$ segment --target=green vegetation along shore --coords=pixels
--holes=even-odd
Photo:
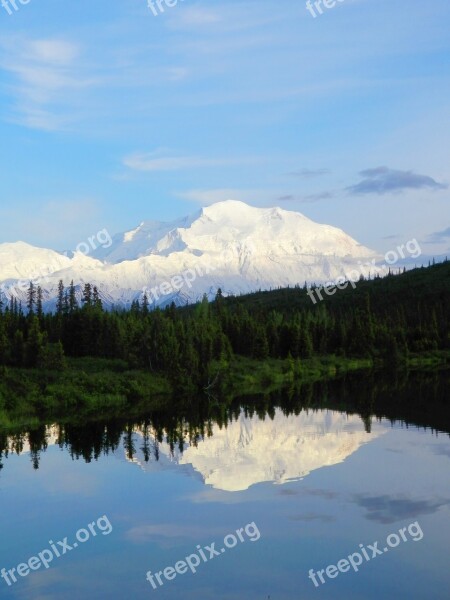
[[[450,351],[449,328],[450,262],[439,264],[384,278],[358,282],[356,289],[343,290],[319,304],[312,304],[305,287],[224,298],[219,290],[215,302],[202,301],[196,305],[178,308],[172,305],[163,310],[150,310],[146,299],[134,302],[130,311],[104,310],[97,290],[86,284],[81,307],[76,301],[72,284],[67,290],[61,281],[56,313],[42,314],[41,292],[30,285],[27,310],[14,301],[0,307],[0,425],[23,419],[39,419],[44,415],[65,416],[81,412],[86,415],[134,410],[137,406],[158,407],[173,402],[174,397],[192,397],[202,393],[217,397],[258,392],[339,375],[353,370],[385,368],[394,369],[420,368],[447,365]]]
[[[121,417],[148,411],[164,410],[179,402],[188,402],[193,393],[182,389],[176,389],[170,380],[161,375],[141,370],[129,370],[125,362],[117,360],[80,358],[69,360],[66,368],[62,371],[44,371],[37,369],[21,369],[0,367],[0,428],[31,424],[57,419],[112,417]],[[290,387],[295,388],[305,384],[340,377],[351,372],[365,370],[373,372],[382,367],[382,363],[376,364],[371,358],[352,358],[325,356],[301,360],[287,359],[268,359],[263,361],[236,356],[227,366],[218,363],[212,364],[210,384],[195,394],[219,401],[229,402],[233,397],[257,394],[267,394],[278,389]],[[404,370],[444,367],[450,363],[450,352],[437,351],[407,358],[408,362],[403,365]]]

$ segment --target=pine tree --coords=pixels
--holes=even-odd
[[[269,355],[269,346],[265,329],[262,325],[257,330],[254,342],[253,356],[258,359],[262,360],[267,358]]]
[[[43,297],[42,288],[38,285],[36,294],[37,298],[36,303],[36,313],[39,320],[41,323],[43,316]]]
[[[139,315],[141,310],[141,308],[138,300],[133,300],[131,304],[130,313],[133,315]]]
[[[149,303],[147,293],[144,293],[142,301],[142,313],[145,317],[149,312]]]
[[[39,321],[36,316],[32,316],[25,347],[25,364],[29,367],[35,367],[37,364],[39,356],[43,348],[43,336],[40,330]]]
[[[76,310],[78,308],[78,304],[76,298],[75,289],[73,280],[72,280],[70,285],[69,292],[69,314],[73,314]]]
[[[32,281],[30,281],[29,287],[27,293],[27,307],[29,315],[33,315],[34,313],[34,308],[36,300],[36,290],[34,285]]]
[[[63,314],[64,306],[64,296],[65,298],[64,289],[64,285],[62,280],[60,280],[58,284],[58,293],[57,298],[56,309],[57,315],[61,316]]]
[[[67,290],[64,295],[63,306],[63,314],[66,315],[69,313],[69,298]]]
[[[103,308],[102,301],[99,295],[98,289],[95,285],[93,288],[93,294],[92,298],[93,306],[101,311]]]
[[[92,287],[90,283],[86,283],[83,290],[83,295],[82,300],[85,308],[86,307],[91,307],[92,303]]]

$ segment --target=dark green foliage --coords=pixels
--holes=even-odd
[[[332,356],[380,360],[395,367],[402,366],[411,354],[449,350],[449,326],[450,264],[445,262],[425,269],[417,269],[400,275],[359,282],[354,290],[351,286],[313,305],[305,288],[299,287],[225,298],[219,289],[214,303],[209,304],[205,296],[198,305],[177,309],[173,304],[164,310],[150,310],[146,295],[141,302],[135,300],[130,311],[104,311],[98,289],[86,282],[82,295],[82,307],[78,306],[73,282],[67,290],[60,281],[55,314],[42,314],[42,291],[31,283],[28,292],[28,314],[24,315],[16,300],[12,299],[8,306],[0,305],[0,365],[32,368],[37,367],[45,371],[58,371],[65,368],[65,357],[86,357],[123,360],[129,368],[164,375],[176,389],[196,389],[210,386],[227,367],[233,355],[262,360],[289,358],[292,372],[300,372],[302,361],[313,357]]]
[[[66,360],[64,354],[64,350],[61,342],[59,341],[53,344],[48,344],[42,347],[38,353],[37,364],[38,368],[49,371],[63,371],[66,366]]]

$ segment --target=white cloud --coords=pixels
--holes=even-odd
[[[257,157],[219,158],[211,158],[191,156],[157,156],[161,153],[157,151],[150,153],[136,153],[126,156],[122,161],[125,166],[132,170],[149,172],[168,171],[199,168],[222,167],[246,164],[254,164],[262,160]]]
[[[8,89],[13,99],[12,113],[9,120],[33,128],[51,130],[61,129],[74,118],[70,108],[74,101],[74,93],[97,84],[95,78],[82,74],[78,64],[81,50],[77,44],[61,39],[31,39],[21,36],[2,40],[0,47],[3,55],[0,59],[0,67],[12,77]]]
[[[277,190],[268,189],[246,188],[214,188],[210,189],[193,189],[180,192],[174,192],[175,196],[184,200],[205,206],[228,200],[238,200],[253,205],[262,207],[279,205],[281,193]]]
[[[218,10],[208,9],[198,6],[186,6],[180,11],[176,11],[170,21],[171,27],[191,29],[189,28],[210,26],[212,24],[218,23],[222,21],[222,15]]]
[[[27,58],[33,60],[42,61],[47,63],[66,64],[73,61],[77,57],[79,56],[79,48],[74,44],[65,40],[51,39],[42,39],[40,40],[33,40],[28,43],[28,47],[25,48],[25,52],[29,52]]]
[[[236,189],[222,188],[224,189],[214,189],[206,190],[196,189],[184,192],[176,193],[177,197],[200,204],[200,205],[204,206],[231,199],[236,199],[243,200],[244,197],[248,195],[247,191]]]
[[[137,153],[124,158],[123,164],[131,169],[141,171],[167,171],[203,167],[222,166],[225,162],[220,160],[197,157],[171,157],[155,158],[150,155]]]
[[[276,22],[286,18],[282,11],[265,11],[259,6],[259,10],[255,10],[255,6],[251,1],[218,5],[213,8],[200,5],[184,5],[181,10],[167,12],[167,26],[172,29],[189,32],[211,34],[253,30],[266,25],[271,26]]]

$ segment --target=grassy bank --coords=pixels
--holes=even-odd
[[[128,370],[126,364],[121,361],[83,358],[68,361],[68,368],[61,372],[32,369],[0,369],[0,427],[6,427],[13,423],[28,423],[51,417],[63,418],[81,414],[88,418],[92,415],[102,415],[114,416],[126,413],[132,407],[142,405],[149,409],[160,408],[167,403],[172,391],[169,382],[161,376],[143,371]]]
[[[295,360],[289,360],[270,359],[263,361],[257,361],[242,357],[237,357],[232,361],[225,383],[227,390],[242,395],[268,391],[288,385],[303,382],[313,382],[325,378],[335,377],[346,372],[362,369],[369,369],[373,367],[373,361],[369,359],[349,359],[332,356]]]
[[[354,371],[381,368],[422,369],[450,365],[450,351],[433,351],[420,354],[412,355],[399,364],[393,365],[385,365],[383,361],[370,358],[348,358],[331,355],[327,356],[296,360],[292,359],[281,360],[277,359],[268,359],[264,361],[258,361],[239,356],[234,358],[224,379],[224,386],[227,392],[233,392],[237,395],[251,394],[265,392],[285,386],[313,382],[338,376]]]
[[[163,410],[173,406],[183,395],[183,390],[175,389],[166,378],[158,374],[140,370],[130,370],[124,361],[100,359],[83,358],[69,360],[67,368],[62,372],[33,369],[22,369],[0,368],[0,427],[7,428],[18,425],[32,424],[53,418],[89,418],[101,416],[116,417],[144,411]],[[369,358],[346,358],[334,356],[325,356],[299,360],[289,359],[284,360],[270,359],[262,361],[236,356],[229,364],[215,364],[211,366],[210,387],[207,391],[218,397],[230,397],[269,392],[286,386],[332,378],[352,371],[382,367]],[[425,369],[447,364],[450,360],[450,352],[435,352],[409,357],[403,368]]]

